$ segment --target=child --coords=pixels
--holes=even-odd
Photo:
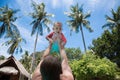
[[[58,22],[55,22],[53,28],[53,32],[48,35],[47,35],[46,39],[49,40],[50,44],[50,51],[52,52],[57,51],[55,52],[59,52],[59,50],[60,46],[62,47],[60,48],[64,48],[64,47],[66,43],[67,42],[65,37],[63,33],[62,32],[62,23]],[[61,44],[61,45],[60,45],[60,44]]]

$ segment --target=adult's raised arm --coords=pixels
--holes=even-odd
[[[62,77],[62,80],[74,80],[73,76],[72,71],[68,63],[68,58],[67,57],[64,49],[61,49],[60,56],[61,54],[62,60],[62,71],[63,73],[61,77]]]

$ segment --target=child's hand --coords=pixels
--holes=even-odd
[[[61,46],[60,44],[61,48],[62,49],[63,49],[65,45],[65,42],[61,42]]]
[[[53,42],[53,40],[51,39],[49,39],[50,44],[54,43]]]

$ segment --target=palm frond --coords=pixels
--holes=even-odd
[[[117,18],[116,12],[112,9],[111,11],[114,19],[116,20]]]
[[[43,35],[43,29],[42,24],[39,24],[38,27],[38,31],[40,32],[37,32],[41,35]]]
[[[17,37],[13,39],[13,38],[12,38],[9,40],[3,43],[3,45],[5,45],[5,46],[9,46],[8,50],[7,51],[9,54],[18,53],[19,52],[21,53],[22,50],[21,49],[23,48],[20,45],[20,43],[24,41],[24,39],[20,37]],[[10,45],[10,46],[9,45]]]
[[[45,27],[46,27],[48,32],[50,32],[50,28],[49,28],[48,24],[52,24],[52,21],[46,18],[41,22]]]
[[[34,24],[38,21],[36,19],[34,20],[29,24],[32,25]]]
[[[83,8],[84,4],[83,3],[80,7],[78,6],[79,7],[79,11],[82,12],[83,12]]]
[[[34,13],[31,13],[28,15],[32,16],[33,19],[37,19],[39,15]]]
[[[13,32],[14,30],[18,37],[20,34],[20,32],[16,25],[12,23],[10,23],[12,30]]]
[[[11,40],[9,40],[5,42],[1,45],[4,46],[4,45],[7,46],[9,45],[14,42]]]
[[[108,27],[111,29],[113,29],[114,25],[115,24],[109,22],[105,24],[101,27],[103,28]]]
[[[46,14],[46,17],[54,17],[54,15],[52,14]]]
[[[26,44],[27,43],[25,39],[23,38],[22,37],[22,42],[24,42]]]
[[[17,10],[12,10],[12,13],[15,14],[21,10],[19,9],[15,9]]]
[[[0,39],[5,33],[5,27],[4,23],[3,23],[0,28]]]
[[[67,23],[69,26],[73,24],[75,20],[71,19],[73,20],[68,20]]]
[[[109,22],[115,23],[114,19],[113,19],[107,15],[105,15],[106,20]]]
[[[89,32],[93,32],[93,31],[89,24],[82,24],[86,27],[85,28],[89,30]]]
[[[11,28],[10,26],[9,31],[7,27],[6,32],[7,30],[5,38],[13,38],[20,37],[20,33],[17,27],[17,26],[12,23],[10,24]]]
[[[47,18],[44,18],[41,22],[41,23],[48,24],[52,24],[52,21]]]
[[[90,25],[90,22],[88,20],[84,19],[82,21],[83,24],[87,24]]]
[[[39,21],[36,21],[32,28],[31,36],[34,35],[38,27],[39,23]]]
[[[84,19],[85,19],[91,16],[91,12],[88,12],[88,13],[84,15]]]
[[[74,12],[76,11],[74,6],[71,6],[70,9],[73,13]]]
[[[14,17],[10,18],[11,23],[12,22],[15,22],[18,18],[19,17]]]
[[[35,2],[32,0],[32,6],[35,11],[35,13],[39,12],[37,10],[37,6],[36,2]]]
[[[41,11],[44,12],[45,8],[45,4],[43,3],[41,3],[40,6]]]
[[[47,32],[50,32],[50,29],[48,25],[46,24],[43,25],[46,26],[47,30]]]
[[[10,46],[7,51],[9,54],[13,54],[18,44],[19,43],[15,42],[11,45]]]
[[[70,20],[66,22],[69,24],[69,25],[71,29],[71,31],[75,31],[77,34],[79,31],[79,24],[75,22],[77,21],[74,20]]]

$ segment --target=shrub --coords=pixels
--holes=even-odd
[[[81,60],[75,60],[70,63],[72,70],[73,70],[73,74],[74,74],[76,79],[79,80],[113,80],[115,79],[116,67],[117,67],[115,63],[112,63],[109,59],[105,58],[100,59],[99,57],[93,54],[87,53],[88,54],[84,54]]]

